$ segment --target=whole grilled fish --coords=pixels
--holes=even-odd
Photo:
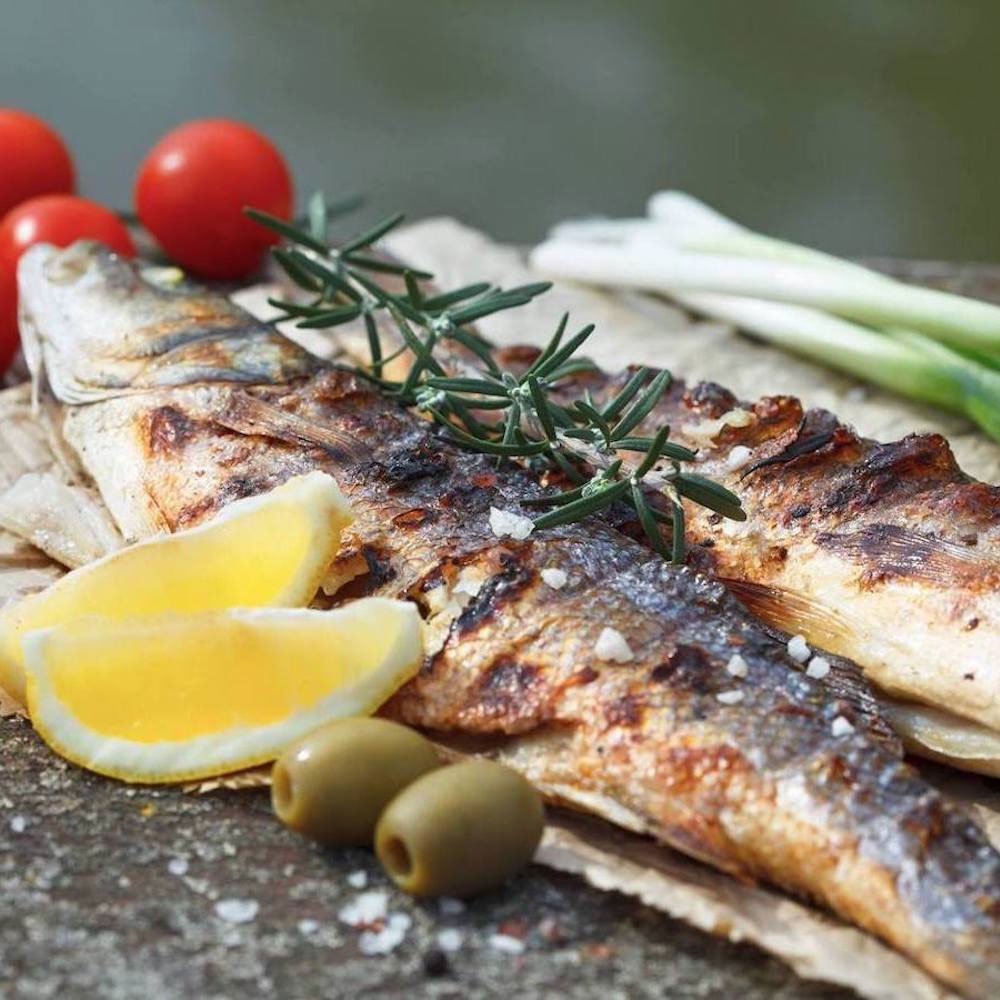
[[[19,274],[24,336],[36,371],[44,366],[55,393],[67,402],[94,401],[67,408],[65,431],[127,538],[198,524],[231,500],[263,491],[306,469],[323,468],[337,477],[357,516],[325,587],[341,601],[365,592],[409,598],[419,604],[434,637],[422,671],[383,708],[387,714],[428,730],[499,742],[507,759],[561,798],[743,877],[764,879],[814,899],[889,941],[934,974],[974,997],[996,996],[1000,988],[1000,858],[972,820],[905,765],[863,688],[850,683],[850,666],[840,664],[831,684],[811,678],[721,585],[691,568],[671,566],[605,520],[594,519],[522,538],[497,537],[489,523],[492,508],[518,515],[541,488],[528,473],[454,447],[439,432],[345,372],[325,370],[296,346],[213,296],[151,285],[129,264],[90,243],[63,251],[40,245],[23,256]],[[566,574],[561,587],[544,582],[549,568]],[[250,346],[228,336],[238,326]]]

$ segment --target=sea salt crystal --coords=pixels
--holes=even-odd
[[[831,668],[828,660],[821,656],[814,656],[810,661],[806,670],[807,676],[816,679],[824,679],[829,673]]]
[[[809,659],[811,652],[807,643],[803,635],[795,635],[788,641],[787,648],[788,654],[795,660],[800,663],[804,663]]]
[[[492,531],[497,537],[509,536],[516,540],[524,540],[534,531],[534,523],[531,518],[513,512],[491,507],[489,517],[489,523]]]
[[[439,898],[438,905],[440,910],[443,915],[455,916],[463,913],[466,909],[466,903],[462,900],[457,898],[444,896]]]
[[[726,667],[728,673],[734,677],[739,678],[746,678],[748,671],[748,666],[746,662],[740,654],[734,654],[729,660]]]
[[[343,922],[355,927],[372,925],[386,918],[388,903],[388,894],[381,891],[369,891],[358,895],[338,912],[338,918]]]
[[[351,887],[358,889],[363,889],[367,886],[368,878],[367,872],[363,870],[358,870],[348,875],[346,880]]]
[[[625,638],[618,630],[609,627],[605,627],[600,634],[594,648],[595,655],[602,660],[619,662],[623,663],[633,660],[634,655]]]
[[[749,461],[752,455],[751,449],[742,445],[737,445],[731,449],[726,459],[724,466],[726,471],[735,471],[744,467]]]
[[[255,900],[225,899],[215,903],[214,910],[219,918],[233,924],[242,924],[252,922],[257,916],[259,909],[259,905]]]
[[[412,925],[412,917],[404,912],[395,911],[389,914],[387,922],[388,926],[403,930],[408,930]]]
[[[833,721],[831,727],[831,732],[834,737],[848,736],[856,730],[849,720],[842,716],[837,716]]]
[[[455,952],[461,949],[464,942],[464,936],[462,932],[455,928],[446,928],[437,934],[437,944],[440,949],[445,952]]]
[[[453,593],[458,594],[465,594],[471,597],[476,597],[482,588],[485,579],[478,573],[470,573],[464,569],[460,574],[453,588]]]
[[[488,940],[490,947],[497,951],[515,955],[523,953],[525,949],[524,942],[510,935],[497,933],[490,936]]]
[[[541,571],[541,577],[544,583],[550,587],[558,590],[565,586],[568,581],[568,577],[565,572],[557,568],[546,568]]]
[[[186,858],[181,857],[172,858],[168,863],[167,868],[170,874],[180,877],[186,875],[189,868],[189,864]]]
[[[9,825],[11,831],[16,834],[20,834],[26,831],[27,821],[25,817],[21,815],[16,815],[11,818]]]
[[[319,928],[319,922],[314,919],[306,918],[299,921],[296,927],[301,935],[308,936],[315,933]]]
[[[737,704],[743,700],[744,694],[742,690],[728,690],[716,694],[716,699],[721,703],[728,705],[732,705]]]
[[[362,954],[369,956],[388,954],[401,944],[405,937],[405,930],[392,927],[387,925],[380,930],[364,930],[359,938],[359,949]]]

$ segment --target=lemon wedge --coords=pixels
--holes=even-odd
[[[421,620],[414,604],[370,597],[332,611],[254,608],[126,619],[118,622],[92,617],[25,635],[28,709],[39,735],[59,754],[91,770],[128,781],[170,782],[218,775],[272,760],[291,742],[333,718],[370,714],[417,671],[423,652]]]
[[[157,537],[116,552],[73,571],[43,591],[0,612],[0,686],[24,704],[25,688],[21,637],[30,630],[54,626],[92,613],[113,619],[170,611],[189,612],[240,606],[301,606],[310,602],[339,547],[342,530],[353,520],[347,503],[332,476],[317,471],[293,478],[268,493],[230,503],[214,518],[197,527]]]

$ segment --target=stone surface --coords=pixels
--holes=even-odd
[[[674,998],[846,998],[845,991],[800,980],[784,966],[755,949],[707,936],[619,895],[599,893],[575,879],[535,867],[504,889],[459,907],[453,903],[418,902],[392,889],[370,853],[359,850],[327,852],[282,828],[262,791],[218,792],[197,798],[171,788],[131,787],[84,772],[50,754],[23,719],[4,719],[0,729],[0,996],[14,1000],[97,998],[154,1000],[276,997],[309,1000],[370,997],[487,998]],[[337,914],[364,892],[385,893],[389,921],[405,929],[401,942],[389,954],[363,954],[362,929],[340,921]],[[511,937],[525,946],[519,954],[510,944]]]

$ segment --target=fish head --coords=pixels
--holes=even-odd
[[[221,295],[189,283],[178,269],[146,266],[130,260],[91,240],[80,240],[63,249],[41,242],[23,253],[18,266],[19,324],[26,359],[37,386],[44,371],[55,396],[65,403],[84,403],[132,392],[200,382],[218,381],[275,385],[315,373],[323,363],[267,324],[257,320]]]

